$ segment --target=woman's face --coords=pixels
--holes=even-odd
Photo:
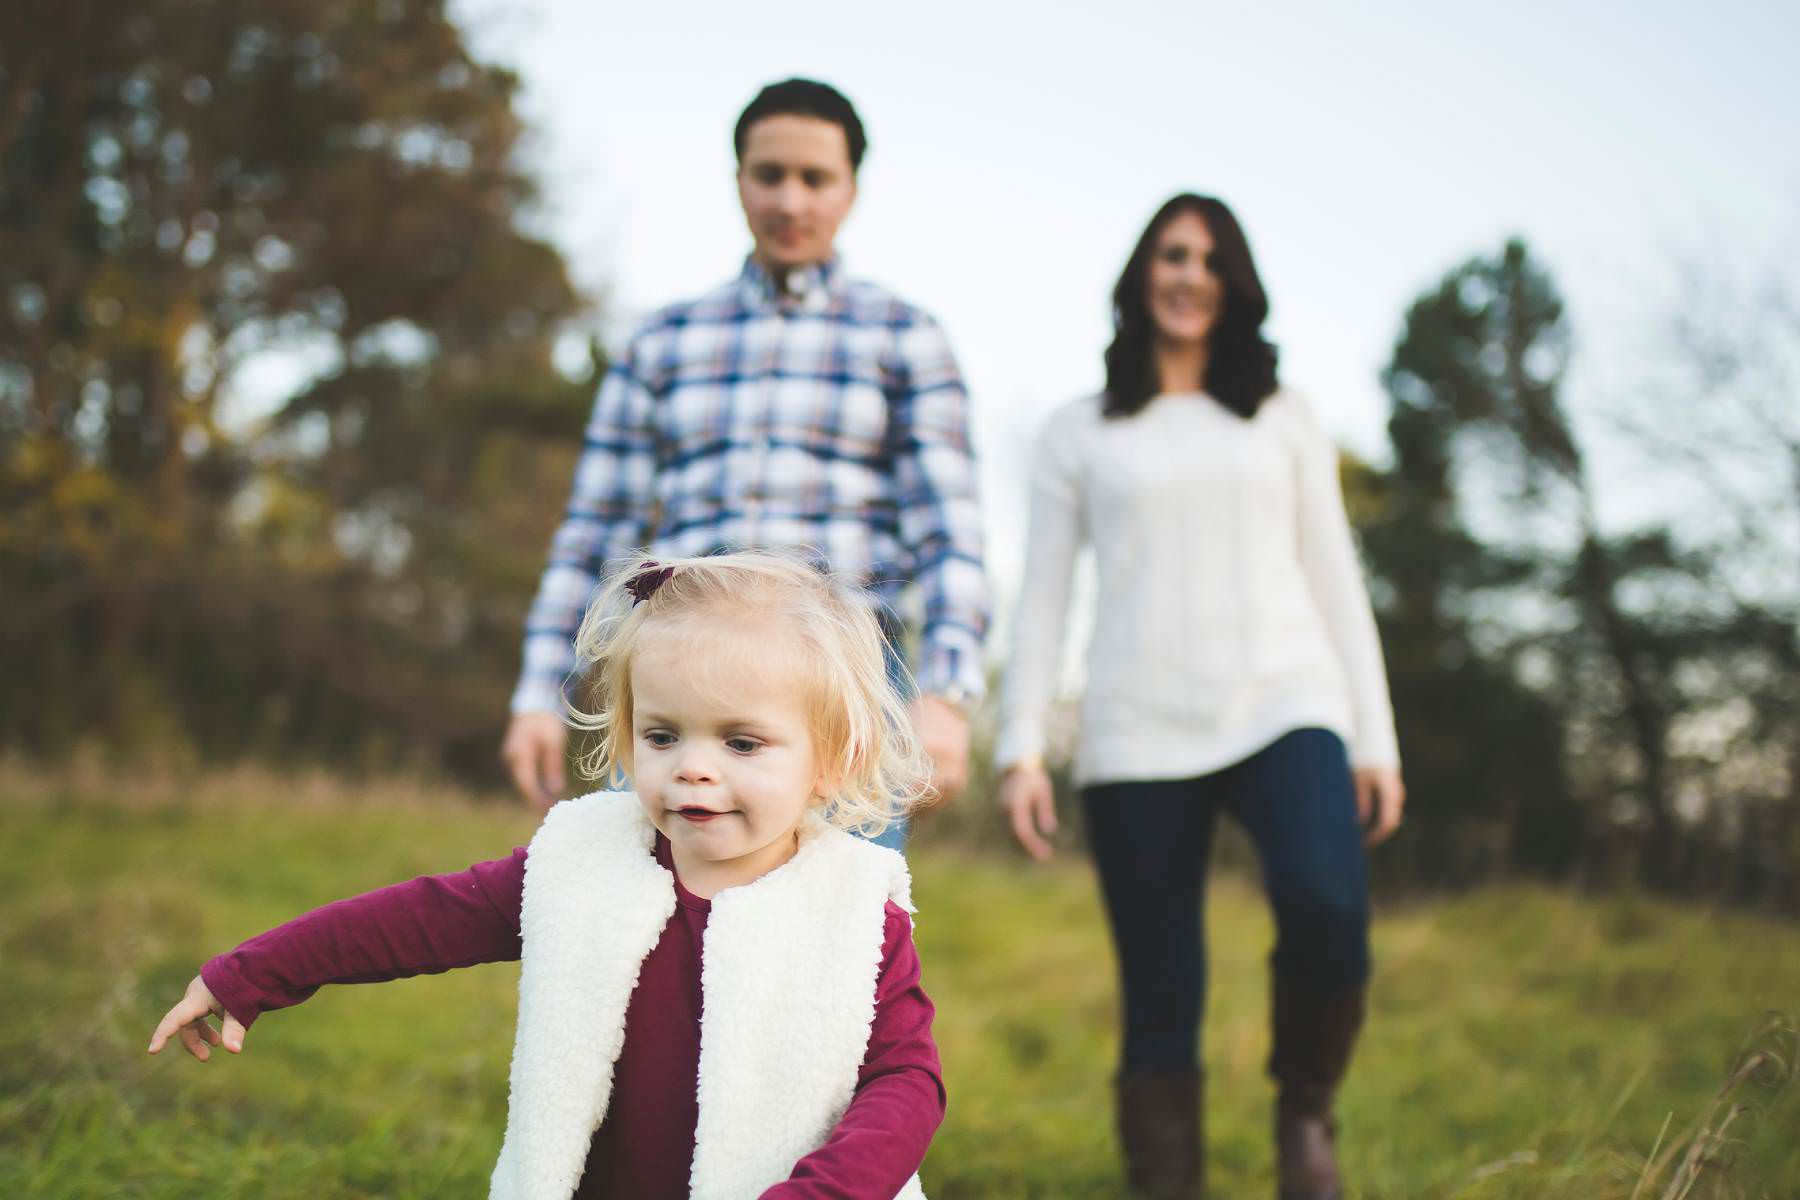
[[[1210,266],[1214,243],[1209,227],[1199,215],[1191,210],[1178,213],[1163,226],[1153,247],[1148,276],[1148,307],[1159,339],[1165,343],[1190,344],[1205,342],[1223,311],[1225,294],[1223,282]]]

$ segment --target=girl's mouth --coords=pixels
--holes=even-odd
[[[724,813],[695,806],[688,806],[676,810],[677,814],[687,821],[695,823],[703,823],[724,815]]]

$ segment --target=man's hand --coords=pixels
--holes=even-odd
[[[502,744],[501,753],[522,798],[529,805],[540,811],[546,810],[559,799],[566,783],[565,772],[567,731],[559,715],[547,712],[521,712],[513,716]]]
[[[1008,767],[1001,777],[999,793],[1000,806],[1007,812],[1014,835],[1024,849],[1037,861],[1047,861],[1054,851],[1048,839],[1058,831],[1052,782],[1048,773],[1040,762],[1022,762]]]
[[[934,805],[954,799],[967,784],[970,739],[967,720],[961,710],[941,697],[924,693],[912,702],[911,711],[918,738],[932,765],[932,786],[936,793]]]
[[[150,1054],[158,1054],[171,1037],[177,1037],[192,1056],[203,1063],[211,1057],[211,1046],[221,1045],[235,1055],[242,1052],[245,1034],[245,1027],[224,1010],[198,974],[190,983],[183,998],[169,1010],[155,1030],[147,1048]],[[208,1020],[209,1015],[222,1018],[223,1033],[215,1029]]]
[[[1402,822],[1405,799],[1405,790],[1399,770],[1387,767],[1358,767],[1353,770],[1359,821],[1365,829],[1365,843],[1372,847],[1386,840],[1396,831]]]

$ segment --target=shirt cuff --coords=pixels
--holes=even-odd
[[[914,675],[919,693],[956,696],[961,706],[970,708],[979,703],[986,693],[986,680],[977,639],[952,636],[953,630],[926,633],[920,653],[921,660]]]
[[[545,712],[561,716],[565,710],[564,696],[559,681],[537,678],[521,678],[511,699],[510,710],[514,714]]]
[[[220,955],[204,963],[199,973],[203,982],[224,1009],[243,1026],[248,1029],[263,1010],[262,993],[247,981],[231,962],[231,955]]]

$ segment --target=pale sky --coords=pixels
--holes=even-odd
[[[873,6],[803,0],[776,5],[543,1],[525,15],[488,16],[493,0],[467,0],[479,51],[519,69],[534,135],[527,159],[545,185],[544,226],[603,305],[605,341],[617,347],[636,316],[729,278],[749,247],[732,184],[731,124],[762,83],[798,74],[833,82],[856,103],[871,137],[857,206],[839,242],[847,267],[930,309],[946,325],[971,387],[997,578],[1017,577],[1024,447],[1043,412],[1100,384],[1109,291],[1141,226],[1168,195],[1190,189],[1223,197],[1244,222],[1270,295],[1284,382],[1303,391],[1347,449],[1385,459],[1385,404],[1377,378],[1411,299],[1457,263],[1521,233],[1553,271],[1570,303],[1581,350],[1578,381],[1592,390],[1628,388],[1656,320],[1673,304],[1672,259],[1715,254],[1749,265],[1800,249],[1800,6],[1789,0],[1730,0],[1720,5],[1526,0],[1503,6],[1325,3],[1044,5],[1013,0]]]

